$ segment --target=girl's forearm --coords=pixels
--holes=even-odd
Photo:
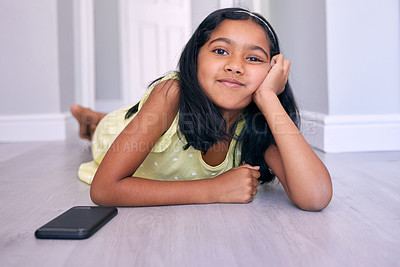
[[[165,205],[188,204],[192,204],[213,203],[212,183],[211,179],[207,179],[190,181],[162,181],[139,178],[132,177],[128,177],[117,182],[113,182],[110,184],[92,184],[90,193],[92,201],[96,204],[107,206],[152,206]]]
[[[297,204],[308,203],[317,201],[321,203],[329,203],[332,193],[332,188],[330,176],[325,166],[313,151],[281,105],[277,95],[272,92],[263,92],[254,97],[259,108],[265,117],[271,130],[277,145],[282,160],[289,197]]]

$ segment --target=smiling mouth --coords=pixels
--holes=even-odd
[[[228,87],[232,88],[236,88],[246,86],[237,80],[232,78],[225,78],[227,79],[216,80],[219,82],[223,84]]]

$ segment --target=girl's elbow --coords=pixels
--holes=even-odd
[[[92,202],[97,205],[101,206],[103,203],[103,202],[101,195],[103,194],[99,193],[99,189],[98,191],[97,188],[92,185],[90,189],[90,197]]]
[[[308,211],[320,211],[327,207],[331,201],[333,193],[331,187],[330,189],[320,192],[308,195],[308,197],[299,201],[295,202],[296,206],[303,210]]]
[[[304,205],[298,205],[300,209],[302,209],[308,211],[320,211],[327,207],[331,201],[333,194],[333,189],[331,179],[328,173],[328,176],[320,180],[324,180],[325,182],[316,187],[312,193],[308,196],[307,201],[305,201]]]
[[[96,184],[92,183],[90,190],[90,197],[92,202],[97,205],[102,206],[107,206],[111,203],[109,203],[107,194],[106,190],[103,189],[101,189],[105,187],[101,187]]]
[[[310,211],[315,212],[320,211],[327,207],[330,202],[330,198],[329,200],[317,201],[311,201],[307,203],[296,204],[299,209],[306,211]]]

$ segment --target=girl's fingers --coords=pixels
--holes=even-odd
[[[259,185],[259,181],[257,179],[253,179],[253,187],[258,187]]]
[[[289,72],[290,71],[290,67],[291,63],[289,60],[284,60],[283,65],[283,69],[284,67],[285,72]]]
[[[258,182],[258,180],[257,180],[261,175],[259,171],[260,170],[260,166],[253,166],[249,164],[245,164],[238,167],[242,167],[247,168],[251,170],[250,175],[250,176]]]
[[[258,191],[257,192],[257,188],[254,188],[251,194],[253,195],[251,196],[255,196],[256,195]]]
[[[274,58],[272,58],[271,61],[271,69],[276,63],[276,62]]]
[[[260,172],[257,170],[252,170],[251,174],[252,178],[257,179],[261,176]]]
[[[282,66],[284,61],[284,57],[283,54],[277,54],[279,55],[274,55],[276,56],[272,57],[271,63],[271,67],[273,66],[272,63],[273,61],[275,66],[277,64]]]
[[[249,164],[245,164],[238,167],[243,167],[248,168],[254,170],[259,170],[260,168],[260,166],[253,166]]]

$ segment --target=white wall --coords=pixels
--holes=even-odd
[[[191,11],[192,21],[192,32],[195,32],[194,31],[205,17],[209,15],[212,11],[216,10],[219,6],[219,2],[215,0],[205,0],[199,1],[193,0],[195,1],[192,1]]]
[[[70,116],[66,113],[73,100],[73,52],[72,27],[72,5],[66,1],[45,0],[41,1],[19,0],[1,0],[0,5],[0,52],[1,56],[0,65],[1,78],[0,83],[0,141],[62,140],[66,138],[67,132],[67,122]]]
[[[1,55],[0,66],[1,77],[0,82],[1,95],[0,102],[0,115],[34,113],[60,112],[59,91],[57,36],[57,6],[55,1],[49,0],[38,1],[18,0],[4,0],[0,2],[0,51]]]
[[[116,100],[121,99],[122,95],[121,88],[120,65],[119,56],[120,58],[119,43],[118,18],[118,1],[100,0],[96,0],[94,3],[94,12],[95,22],[94,26],[95,30],[95,57],[96,97],[97,100]]]
[[[328,49],[329,89],[329,114],[387,114],[400,113],[400,98],[399,37],[399,0],[387,0],[383,1],[375,0],[328,0],[326,10]]]
[[[69,111],[71,104],[75,102],[75,93],[74,89],[75,83],[75,77],[74,46],[74,36],[73,13],[73,5],[72,1],[58,0],[57,3],[57,17],[58,31],[57,35],[58,39],[58,55],[57,64],[59,69],[58,73],[59,81],[59,86],[60,112],[64,113]]]
[[[398,0],[381,1],[377,0],[306,0],[300,1],[278,0],[263,1],[263,12],[269,18],[280,38],[284,54],[292,61],[291,81],[297,98],[302,109],[303,131],[310,144],[317,148],[327,152],[400,150],[400,43],[400,9]]]
[[[299,106],[304,109],[327,114],[329,110],[328,102],[327,77],[326,32],[325,1],[317,0],[294,1],[290,0],[273,1],[267,2],[263,1],[264,4],[263,9],[276,32],[281,45],[281,51],[287,58],[291,60],[291,72],[290,81]]]

